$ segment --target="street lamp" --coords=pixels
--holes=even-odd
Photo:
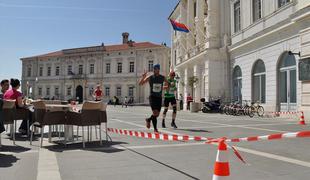
[[[288,51],[288,54],[291,55],[298,55],[300,57],[301,56],[301,52],[300,51],[297,53],[293,53],[292,51]]]

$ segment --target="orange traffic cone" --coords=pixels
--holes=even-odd
[[[227,178],[230,174],[228,158],[228,154],[227,145],[225,144],[225,140],[220,140],[218,147],[218,150],[216,160],[214,167],[214,171],[213,178],[212,180],[222,180],[227,179]]]
[[[306,125],[304,116],[304,112],[302,110],[301,113],[299,124],[302,125]]]

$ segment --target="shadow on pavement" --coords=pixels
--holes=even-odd
[[[30,141],[30,137],[29,137],[26,135],[21,135],[20,133],[16,133],[15,136],[15,141],[18,142],[23,142],[28,141],[28,142]],[[7,139],[8,140],[13,141],[9,134],[8,134],[6,135],[5,135],[3,139]],[[37,141],[39,138],[39,136],[33,136],[33,141]]]
[[[19,159],[12,155],[8,155],[2,154],[0,152],[0,168],[10,167],[14,165],[13,164],[17,162]]]
[[[122,146],[126,149],[132,152],[142,156],[157,163],[162,165],[175,171],[178,172],[191,179],[198,180],[200,179],[198,178],[193,176],[181,170],[171,166],[165,163],[155,159],[142,153],[136,151],[132,149],[128,148],[124,146]]]
[[[10,146],[2,145],[0,149],[0,153],[3,152],[7,152],[20,153],[25,152],[31,150],[31,148],[21,147],[23,146],[16,146],[18,145],[14,146]],[[0,161],[1,163],[1,159]]]
[[[63,141],[57,141],[53,143],[55,143],[57,144],[45,147],[44,147],[51,151],[56,152],[62,152],[75,150],[90,151],[96,152],[111,153],[115,153],[124,151],[124,149],[120,149],[116,147],[113,147],[114,145],[129,144],[125,142],[121,142],[113,141],[114,142],[108,141],[103,141],[103,145],[101,146],[100,147],[99,141],[85,142],[85,148],[83,148],[82,142],[75,143],[69,144],[67,144],[66,148],[65,145],[63,143]]]
[[[179,128],[174,130],[181,131],[195,132],[203,132],[208,133],[212,133],[212,131],[205,130],[199,129],[185,129]]]

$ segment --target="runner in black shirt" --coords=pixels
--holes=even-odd
[[[162,102],[162,95],[163,89],[165,89],[168,87],[163,87],[165,81],[168,84],[165,77],[161,75],[160,74],[160,66],[159,64],[155,64],[153,68],[154,70],[154,74],[149,76],[147,76],[147,72],[144,72],[141,79],[139,83],[139,85],[143,85],[148,82],[149,82],[150,88],[150,94],[149,99],[150,105],[152,109],[152,113],[151,117],[146,119],[146,127],[149,128],[150,128],[150,122],[152,121],[155,133],[156,132],[158,132],[157,127],[157,118],[159,115],[161,110]]]

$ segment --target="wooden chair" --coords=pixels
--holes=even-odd
[[[89,127],[94,126],[98,126],[99,124],[99,133],[100,145],[102,145],[101,126],[102,119],[104,116],[102,111],[100,111],[102,107],[101,102],[92,102],[88,101],[83,103],[82,110],[79,112],[68,112],[67,116],[68,120],[67,124],[70,125],[79,126],[77,127],[82,127],[82,132],[83,148],[85,148],[84,128],[85,126]],[[90,132],[88,127],[88,137],[90,136]]]
[[[42,147],[43,141],[44,126],[49,126],[49,130],[51,125],[65,125],[67,121],[66,117],[66,113],[63,111],[52,111],[54,112],[47,111],[45,104],[43,101],[35,101],[33,102],[34,108],[34,113],[35,119],[34,117],[35,122],[34,122],[32,127],[32,131],[34,131],[34,127],[41,128],[41,140],[40,147]],[[33,133],[31,133],[30,143],[32,146]],[[49,138],[50,136],[50,130],[49,132]]]
[[[12,140],[13,138],[13,143],[15,146],[15,140],[16,124],[14,118],[15,120],[15,100],[3,100],[3,104],[2,108],[3,118],[4,122],[3,120],[4,125],[10,125],[10,130]],[[1,133],[0,135],[0,140],[1,138]]]

